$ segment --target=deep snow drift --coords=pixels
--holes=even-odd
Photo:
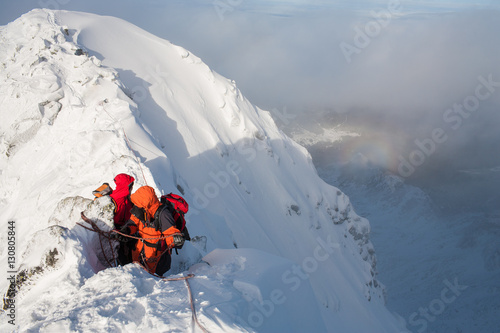
[[[176,276],[194,273],[191,284],[200,321],[209,331],[358,332],[397,332],[404,328],[384,306],[384,290],[376,278],[375,255],[369,236],[369,222],[355,213],[347,197],[339,190],[320,180],[307,151],[278,130],[268,112],[258,109],[242,96],[234,83],[213,72],[198,58],[185,49],[171,44],[119,19],[74,12],[34,10],[1,29],[0,72],[1,115],[0,134],[0,206],[1,244],[7,244],[8,227],[15,231],[15,264],[10,269],[7,245],[0,248],[0,266],[5,273],[15,270],[27,277],[15,296],[14,325],[8,322],[11,309],[1,315],[0,330],[41,331],[185,331],[192,327],[191,312],[186,290],[183,282],[158,280],[136,265],[105,269],[93,234],[77,225],[80,211],[85,210],[105,225],[110,218],[90,201],[92,189],[123,171],[136,178],[136,187],[147,184],[154,187],[158,194],[175,192],[183,195],[191,205],[187,218],[193,242],[187,243],[178,256],[173,255],[173,268],[167,273]],[[7,292],[9,280],[1,279],[0,290]]]

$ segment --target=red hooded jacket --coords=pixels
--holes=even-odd
[[[129,220],[131,215],[130,211],[132,207],[132,204],[129,198],[130,193],[131,189],[131,185],[135,180],[134,178],[126,174],[121,174],[117,175],[114,179],[115,185],[116,183],[116,188],[110,195],[114,202],[116,207],[114,217],[114,221],[115,227],[119,228],[125,224]]]

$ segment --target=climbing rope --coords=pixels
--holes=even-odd
[[[190,300],[190,302],[192,313],[192,321],[198,325],[198,326],[203,332],[208,333],[208,330],[200,324],[197,317],[195,308],[194,303],[194,301],[191,289],[188,278],[184,279],[186,286],[187,287]],[[188,276],[194,277],[194,274],[189,274]]]
[[[143,240],[149,241],[150,240],[158,240],[165,239],[169,237],[171,237],[175,235],[184,235],[181,233],[177,233],[166,235],[165,235],[158,237],[152,237],[148,238],[138,237],[123,233],[117,230],[111,230],[110,233],[115,233],[128,238],[140,240],[142,241]]]
[[[105,259],[109,266],[110,267],[116,267],[116,258],[114,254],[113,247],[111,241],[112,240],[111,236],[111,232],[107,232],[100,229],[95,222],[94,222],[85,216],[83,212],[81,212],[81,216],[82,220],[89,224],[92,228],[90,228],[78,222],[75,224],[77,224],[86,229],[97,233],[99,238],[99,241],[102,253]],[[112,262],[109,260],[104,249],[101,236],[108,239],[109,246],[111,250],[113,258]]]
[[[161,279],[165,281],[177,281],[184,280],[187,288],[189,297],[192,314],[192,320],[193,324],[195,324],[205,333],[209,333],[209,332],[199,321],[197,317],[195,306],[194,304],[194,300],[190,284],[189,283],[189,279],[195,277],[195,275],[191,273],[185,276],[174,278],[170,278],[161,276],[155,273],[149,272],[142,264],[138,263],[138,264],[150,274]]]

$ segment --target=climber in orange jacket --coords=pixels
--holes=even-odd
[[[171,268],[171,248],[182,248],[185,240],[190,240],[185,223],[184,215],[188,209],[188,205],[183,198],[174,194],[163,196],[161,202],[158,199],[153,188],[148,186],[143,186],[130,196],[133,204],[130,219],[119,232],[129,235],[134,235],[140,238],[136,243],[132,250],[131,257],[132,261],[142,264],[149,272],[162,275]],[[120,241],[127,241],[121,237]]]

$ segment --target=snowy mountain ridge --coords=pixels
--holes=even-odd
[[[116,18],[64,11],[34,10],[0,29],[2,48],[0,52],[2,115],[0,127],[0,224],[5,231],[11,221],[15,224],[16,244],[16,270],[30,276],[17,293],[15,326],[8,323],[8,312],[2,314],[1,331],[110,331],[184,331],[191,327],[191,313],[184,286],[152,277],[136,265],[101,270],[96,261],[92,234],[77,225],[80,211],[96,209],[89,206],[91,191],[104,181],[110,182],[117,173],[126,172],[136,178],[136,188],[148,184],[160,193],[178,192],[192,205],[187,217],[191,236],[198,236],[173,258],[173,267],[167,274],[195,273],[191,283],[199,319],[209,331],[396,331],[401,329],[396,319],[384,307],[382,288],[376,279],[375,256],[369,237],[369,221],[356,215],[344,193],[320,180],[307,152],[277,129],[269,113],[258,109],[242,96],[234,83],[211,71],[200,59],[183,49]],[[4,245],[0,250],[0,265],[7,268],[9,253]],[[4,292],[9,288],[9,281],[2,279],[0,289]],[[7,244],[7,231],[0,234],[1,244]]]

